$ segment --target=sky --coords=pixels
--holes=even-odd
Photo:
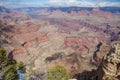
[[[84,7],[93,7],[97,6],[100,7],[109,6],[116,7],[120,7],[120,0],[0,0],[0,6],[4,6],[10,8],[11,7],[15,8],[13,7],[54,7],[52,6],[57,7],[67,7],[71,6]]]

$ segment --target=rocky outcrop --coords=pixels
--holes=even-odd
[[[28,23],[22,24],[24,25],[14,26],[14,28],[12,29],[14,33],[19,34],[27,33],[32,32],[34,32],[38,30],[39,28],[37,25],[31,22],[26,22]]]
[[[99,27],[94,25],[80,20],[78,21],[79,20],[75,20],[61,19],[52,19],[50,22],[54,24],[55,23],[57,23],[60,27],[59,26],[59,31],[63,31],[62,30],[66,32],[75,31],[79,31],[81,28],[85,27],[83,28],[87,28],[95,32],[103,32],[103,29]],[[74,24],[73,25],[73,23],[74,23]],[[74,27],[73,28],[73,26],[74,26]]]
[[[66,37],[64,40],[64,47],[63,48],[71,47],[71,48],[75,50],[78,49],[81,51],[88,51],[89,54],[89,48],[91,47],[95,47],[97,43],[98,44],[100,42],[100,38],[99,40],[96,36],[96,38],[94,37],[88,37],[88,38],[81,36],[82,37],[72,36],[70,37]],[[93,43],[94,43],[94,44],[93,45]]]
[[[92,69],[89,71],[87,70],[86,72],[86,70],[80,73],[74,75],[75,78],[79,80],[120,80],[120,41],[115,41],[117,42],[113,42],[111,45],[111,47],[107,54],[105,54],[105,55],[102,59],[102,60],[97,69]]]
[[[38,42],[43,42],[47,40],[47,33],[45,32],[41,32],[39,31],[41,27],[43,27],[47,25],[47,23],[45,23],[38,25],[33,22],[28,22],[24,23],[21,25],[19,25],[15,26],[17,25],[11,26],[9,26],[2,29],[2,33],[3,31],[6,35],[6,39],[10,40],[11,43],[22,44],[30,42],[30,43],[33,42],[40,41]]]
[[[27,41],[21,45],[24,47],[31,47],[32,46],[37,42],[36,39],[32,39],[34,40]]]
[[[20,54],[26,53],[26,50],[23,48],[17,48],[15,49],[14,49],[12,53],[13,55],[14,56]]]
[[[10,52],[9,55],[13,56],[14,59],[19,62],[21,61],[24,62],[24,61],[29,54],[27,52],[25,48],[21,47],[19,48],[17,48],[12,51],[10,55]]]
[[[91,15],[93,15],[99,17],[108,18],[113,17],[113,14],[109,12],[100,10],[97,6],[95,9],[94,7],[90,14]]]
[[[97,77],[98,75],[98,80],[120,80],[120,41],[118,42],[116,42],[112,43],[110,51],[103,57],[102,62],[99,66],[98,69],[98,73]]]
[[[41,42],[40,43],[44,42],[48,40],[47,33],[41,33],[39,36],[34,39],[27,41],[22,44],[22,46],[27,48],[28,47],[34,46],[37,42]]]
[[[38,41],[39,42],[44,42],[48,40],[48,38],[47,33],[42,33],[36,38]]]

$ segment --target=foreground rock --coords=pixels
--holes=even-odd
[[[120,80],[120,42],[114,42],[111,47],[110,51],[104,56],[102,62],[98,68],[98,80]]]
[[[73,76],[78,80],[120,80],[120,41],[115,41],[117,42],[113,42],[111,45],[111,47],[107,54],[105,54],[105,55],[102,59],[102,60],[97,69],[93,69],[90,71],[86,70],[88,71],[84,71],[81,73],[79,73]]]

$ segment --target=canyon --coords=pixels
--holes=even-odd
[[[13,58],[19,62],[22,61],[26,65],[26,69],[40,70],[46,74],[46,70],[51,68],[58,64],[64,66],[72,77],[77,74],[86,71],[90,71],[95,69],[104,62],[102,58],[111,49],[110,44],[115,41],[120,41],[120,15],[117,15],[114,13],[107,11],[100,10],[99,8],[94,8],[91,10],[84,10],[74,11],[74,7],[73,9],[65,9],[69,11],[68,12],[60,10],[62,9],[51,10],[48,8],[41,9],[37,9],[33,11],[29,11],[29,7],[27,12],[26,10],[25,12],[24,8],[22,9],[2,10],[0,13],[0,42],[1,46],[5,48],[9,53],[12,53]],[[82,79],[85,80],[89,80],[87,79]],[[97,80],[101,80],[103,79],[99,79]]]

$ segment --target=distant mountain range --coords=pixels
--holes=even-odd
[[[0,12],[8,12],[6,13],[10,12],[10,9],[8,9],[2,6],[0,6]]]
[[[34,11],[42,9],[46,9],[45,8],[52,11],[56,10],[60,10],[65,12],[76,11],[86,10],[90,11],[94,8],[92,7],[26,7],[24,8],[17,8],[16,10],[26,11],[30,12],[28,11]],[[100,7],[100,10],[107,11],[114,13],[120,13],[120,7]]]
[[[65,11],[63,12],[77,11],[86,10],[90,11],[95,7],[76,7],[72,6],[74,7],[28,7],[18,8],[14,8],[14,10],[25,11],[29,12],[43,9],[47,9],[51,11],[58,10]],[[116,14],[120,14],[120,7],[100,7],[99,9],[104,11],[108,11]],[[0,12],[8,12],[11,10],[9,9],[8,9],[2,6],[0,6]]]

